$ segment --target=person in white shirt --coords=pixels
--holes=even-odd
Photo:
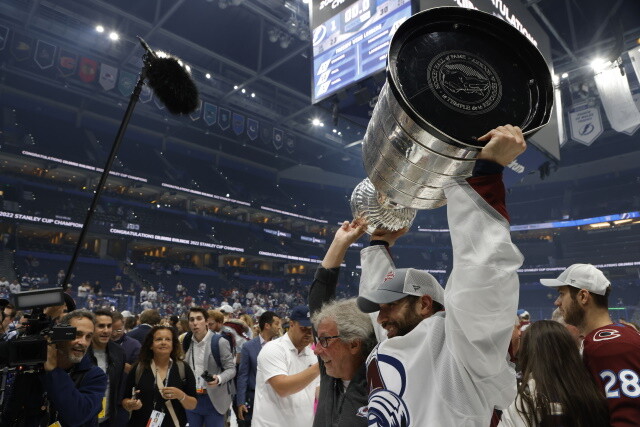
[[[317,359],[310,347],[313,338],[308,306],[297,306],[292,311],[289,331],[283,336],[266,344],[258,356],[254,409],[252,423],[252,427],[291,427],[312,426],[314,417],[313,407],[316,389],[319,385],[319,368]]]
[[[518,270],[524,258],[511,240],[501,171],[526,149],[526,144],[520,128],[507,125],[496,128],[478,140],[490,140],[478,156],[473,177],[468,180],[454,179],[444,186],[453,252],[453,267],[444,292],[435,279],[426,272],[412,269],[396,269],[388,250],[382,245],[371,246],[361,252],[362,277],[358,305],[362,311],[370,313],[379,310],[377,322],[386,329],[387,337],[372,352],[367,360],[367,379],[369,386],[368,408],[361,408],[371,426],[403,425],[412,427],[426,426],[488,427],[495,408],[504,410],[514,401],[516,392],[515,370],[508,365],[507,356],[519,294]],[[385,243],[389,247],[402,232],[388,234]]]
[[[230,409],[235,388],[232,380],[236,375],[236,368],[229,341],[225,338],[218,336],[218,347],[221,367],[212,352],[212,340],[215,334],[208,327],[207,323],[209,315],[205,309],[198,307],[191,307],[188,314],[190,331],[183,339],[183,350],[185,350],[185,361],[192,369],[196,379],[197,405],[195,409],[187,411],[187,418],[191,427],[223,427],[226,412]],[[209,381],[202,377],[204,373],[211,376]]]

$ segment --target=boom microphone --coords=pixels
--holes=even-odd
[[[196,110],[199,104],[199,97],[198,90],[192,78],[190,73],[179,58],[162,52],[155,52],[149,46],[140,36],[138,38],[143,47],[148,52],[143,56],[143,61],[145,65],[145,74],[148,80],[149,85],[160,100],[172,114],[188,114]]]

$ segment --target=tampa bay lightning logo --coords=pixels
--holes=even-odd
[[[409,427],[411,422],[408,408],[402,398],[406,388],[406,373],[403,365],[397,358],[384,354],[377,354],[377,347],[371,354],[367,361],[367,380],[369,392],[368,408],[362,415],[368,418],[368,426],[385,427]]]

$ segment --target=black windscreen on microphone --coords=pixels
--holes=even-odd
[[[160,100],[172,114],[188,114],[196,110],[199,104],[199,97],[198,90],[192,78],[190,73],[179,59],[173,56],[160,52],[154,52],[142,38],[138,37],[142,45],[148,53],[144,55],[145,71],[149,85]]]

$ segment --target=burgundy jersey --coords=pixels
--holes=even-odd
[[[615,323],[594,330],[584,338],[583,359],[586,366],[606,396],[611,420],[611,427],[636,427],[640,425],[640,335],[634,328]]]

